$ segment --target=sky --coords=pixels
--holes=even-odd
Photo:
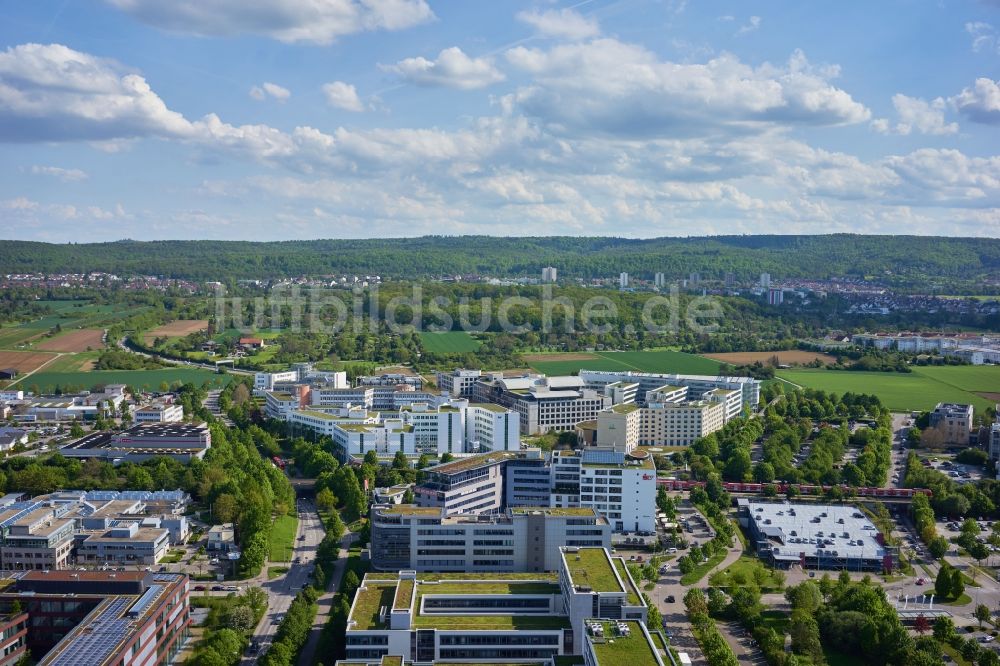
[[[574,2],[492,0],[0,0],[0,238],[58,242],[173,239],[274,240],[480,234],[500,236],[587,235],[636,237],[836,232],[1000,237],[1000,0],[740,0],[578,0]]]

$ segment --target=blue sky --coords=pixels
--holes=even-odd
[[[0,0],[0,237],[58,242],[186,238],[268,240],[437,234],[662,236],[744,233],[903,233],[996,237],[1000,227],[1000,0],[899,0],[825,2],[637,0],[498,2],[452,0]]]

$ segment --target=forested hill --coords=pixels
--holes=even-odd
[[[356,273],[400,277],[414,277],[474,273],[496,275],[538,275],[543,266],[557,266],[561,277],[615,276],[622,271],[645,278],[660,270],[673,280],[697,271],[705,278],[722,278],[728,271],[745,280],[769,271],[775,278],[794,277],[870,276],[890,283],[945,287],[952,281],[963,282],[1000,278],[1000,239],[845,235],[813,236],[727,236],[636,240],[604,237],[536,237],[506,238],[475,236],[454,237],[438,236],[403,239],[327,240],[275,242],[211,241],[128,241],[88,244],[51,244],[21,241],[0,241],[0,273],[106,271],[123,275],[148,274],[197,279],[270,278],[288,276]]]

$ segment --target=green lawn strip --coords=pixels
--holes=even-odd
[[[179,549],[175,549],[170,551],[158,562],[161,564],[174,564],[179,563],[182,559],[186,551]]]
[[[953,662],[958,666],[972,666],[972,662],[967,661],[958,650],[946,643],[942,643],[941,646],[944,653],[950,656]]]
[[[646,664],[655,663],[655,648],[647,640],[638,623],[629,625],[631,630],[629,635],[617,635],[613,628],[614,623],[604,622],[604,637],[592,637],[591,643],[597,662],[602,666],[635,666],[639,664]]]
[[[761,620],[762,624],[772,629],[781,635],[786,633],[790,622],[790,618],[788,614],[783,611],[777,610],[768,610],[761,613]]]
[[[396,589],[396,581],[381,583],[374,583],[369,581],[364,589],[358,589],[354,602],[354,611],[350,618],[356,622],[355,628],[360,630],[384,628],[385,624],[379,620],[380,609],[384,607],[391,608]]]
[[[452,630],[460,629],[477,630],[481,629],[496,630],[537,630],[570,628],[568,617],[547,615],[541,616],[512,616],[508,615],[468,616],[418,615],[413,624],[419,628],[434,628]]]
[[[625,591],[615,575],[615,571],[605,549],[593,548],[583,548],[576,552],[569,552],[565,553],[565,560],[574,586],[589,586],[594,592],[620,592]]]
[[[719,587],[741,586],[750,582],[756,583],[757,579],[753,573],[757,570],[764,572],[764,576],[759,586],[762,592],[779,591],[783,588],[777,579],[773,577],[774,572],[763,565],[758,559],[743,554],[738,560],[725,569],[712,574],[710,581],[712,586]]]
[[[268,567],[267,572],[267,576],[269,580],[274,579],[286,574],[289,570],[290,567],[278,566],[276,567]]]
[[[278,517],[272,524],[269,540],[269,561],[274,562],[287,562],[291,560],[297,528],[298,517],[286,514]]]
[[[642,600],[640,594],[630,582],[627,568],[621,558],[612,558],[612,561],[626,589],[628,603],[634,605],[641,605]]]
[[[168,368],[155,370],[122,370],[100,371],[55,372],[45,370],[33,374],[24,379],[24,386],[38,386],[41,393],[51,393],[57,387],[78,387],[85,390],[109,384],[124,384],[147,390],[159,390],[163,384],[170,386],[176,383],[192,383],[198,385],[210,385],[223,386],[231,380],[230,375],[222,375],[206,370],[194,368]]]
[[[712,569],[719,564],[725,559],[727,552],[723,551],[712,556],[709,560],[698,565],[689,573],[682,576],[679,582],[683,585],[688,586],[698,582]]]
[[[947,601],[939,602],[943,605],[956,606],[963,606],[968,604],[972,601],[971,597],[967,594],[963,593],[960,597],[951,601]]]
[[[599,356],[615,361],[641,372],[668,374],[694,374],[717,375],[722,362],[705,357],[677,351],[664,351],[611,352],[598,352]]]

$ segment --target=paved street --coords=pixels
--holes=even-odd
[[[286,575],[267,581],[266,567],[261,576],[249,583],[263,588],[268,594],[268,609],[251,636],[251,642],[256,641],[261,647],[261,651],[255,654],[250,652],[242,661],[245,666],[256,664],[260,655],[265,651],[272,641],[280,622],[299,590],[309,583],[312,570],[315,564],[317,547],[324,537],[325,531],[322,522],[313,505],[305,500],[299,500],[299,521],[293,553],[293,562],[288,565],[290,569]],[[271,566],[284,566],[284,563],[271,563]]]

